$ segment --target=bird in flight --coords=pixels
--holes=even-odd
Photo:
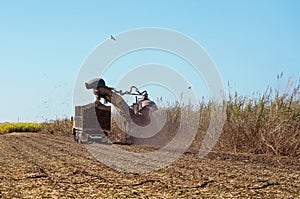
[[[113,36],[112,34],[110,38],[115,41],[117,40],[113,37]]]

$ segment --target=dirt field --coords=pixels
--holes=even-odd
[[[171,165],[161,170],[143,174],[130,174],[116,171],[95,160],[83,145],[74,143],[72,138],[42,134],[26,133],[13,133],[11,134],[1,135],[0,144],[1,157],[0,162],[0,198],[123,198],[127,197],[134,198],[145,198],[149,197],[162,198],[276,198],[300,198],[300,158],[276,158],[263,156],[218,154],[214,153],[203,159],[199,159],[196,153],[187,153]],[[132,146],[119,146],[128,150],[143,151],[144,147]]]

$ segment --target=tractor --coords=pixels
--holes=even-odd
[[[107,143],[109,135],[111,131],[111,121],[112,113],[111,104],[115,107],[116,111],[124,118],[124,123],[126,136],[125,143],[127,144],[131,144],[131,136],[129,132],[132,125],[133,124],[143,127],[149,125],[151,122],[150,114],[158,109],[155,103],[149,99],[147,90],[140,92],[138,88],[134,86],[131,87],[129,91],[116,90],[116,88],[108,87],[102,78],[96,78],[89,81],[85,82],[86,89],[93,90],[93,94],[95,95],[95,102],[90,103],[82,106],[75,106],[75,114],[72,131],[74,136],[75,141],[86,144],[97,142],[98,143]],[[135,101],[132,105],[128,105],[122,96],[125,95],[130,95],[135,96]]]

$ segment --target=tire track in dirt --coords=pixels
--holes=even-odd
[[[40,165],[46,167],[46,171],[53,171],[53,174],[59,174],[61,179],[65,179],[69,178],[69,175],[80,174],[84,176],[90,177],[89,173],[86,170],[90,168],[91,164],[96,163],[90,159],[83,158],[82,156],[73,157],[63,151],[56,149],[53,145],[49,145],[41,144],[29,138],[22,137],[19,141],[24,143],[24,150],[29,153],[36,154],[31,158]],[[99,177],[100,180],[103,177],[99,176],[91,176],[94,177]],[[71,183],[77,183],[76,181]],[[54,177],[57,178],[57,176]],[[70,183],[72,182],[67,182]]]
[[[42,184],[46,184],[51,190],[54,186],[48,186],[53,183],[46,173],[45,168],[40,165],[36,162],[32,160],[31,156],[24,151],[23,150],[22,143],[19,142],[18,138],[10,135],[6,135],[1,137],[1,141],[0,141],[1,145],[6,145],[7,149],[5,154],[14,155],[10,159],[6,159],[6,161],[9,165],[5,168],[10,172],[5,174],[6,176],[0,183],[0,192],[1,190],[4,198],[5,194],[8,198],[19,198],[23,197],[25,193],[23,189],[31,189]],[[5,140],[5,143],[1,142]],[[13,137],[15,139],[10,139]]]
[[[68,155],[74,157],[82,158],[89,161],[94,161],[94,159],[85,149],[83,145],[77,143],[71,142],[73,143],[56,142],[55,143],[53,139],[44,139],[44,136],[42,140],[38,137],[36,137],[24,136],[34,144],[38,144],[43,145],[50,148],[55,148],[55,151],[56,153],[61,152],[62,155]]]
[[[50,134],[52,135],[46,134],[39,134],[36,133],[32,134],[26,134],[27,138],[28,136],[37,138],[42,140],[43,139],[62,145],[70,145],[68,146],[74,145],[74,141],[73,138],[66,136],[57,136]]]
[[[128,150],[127,154],[121,154],[117,152],[108,145],[104,144],[89,144],[84,147],[73,142],[70,143],[66,146],[63,146],[67,144],[56,139],[47,138],[44,134],[42,137],[46,139],[41,139],[36,136],[24,136],[30,138],[36,142],[41,144],[46,145],[52,148],[53,147],[57,148],[57,150],[62,151],[73,156],[78,157],[78,154],[70,151],[77,150],[82,150],[88,148],[90,152],[92,151],[95,156],[86,159],[91,159],[95,160],[94,157],[96,157],[100,159],[104,159],[108,160],[109,159],[112,165],[116,165],[116,163],[120,164],[125,166],[132,165],[132,170],[136,170],[136,168],[153,169],[159,164],[164,164],[167,160],[160,157],[162,156],[167,157],[175,154],[174,151],[167,151],[165,150],[160,152],[157,156],[153,156],[149,159],[146,153],[131,154]],[[90,155],[87,150],[85,155],[81,154],[79,158],[81,158]],[[77,148],[73,146],[79,146],[83,148]],[[122,167],[117,168],[122,170]],[[116,144],[114,147],[118,147]],[[124,149],[119,148],[122,150]]]
[[[122,179],[122,175],[121,176],[114,171],[109,172],[110,168],[108,168],[102,164],[90,158],[86,158],[82,155],[70,156],[64,153],[65,150],[55,150],[55,153],[50,152],[53,157],[55,157],[56,161],[63,162],[67,162],[67,166],[71,167],[71,171],[65,171],[72,175],[84,175],[85,179],[80,182],[68,181],[64,178],[62,182],[64,183],[68,182],[69,183],[77,184],[99,178],[105,181],[105,187],[118,187],[120,188],[128,186],[133,186],[142,185],[146,182],[151,182],[158,181],[153,179],[149,180],[134,179],[126,180],[127,178]],[[39,151],[46,156],[50,155],[49,154],[48,148],[56,148],[57,144],[50,143],[44,143],[44,141],[36,141],[36,139],[32,139],[29,137],[24,138],[26,139],[22,138],[22,142],[26,143],[26,146],[31,146],[33,150]],[[103,173],[103,170],[105,170],[105,175],[98,175]],[[119,178],[123,180],[115,181]],[[73,146],[77,145],[75,142]],[[74,167],[76,169],[74,172]]]
[[[146,153],[138,153],[126,152],[123,150],[119,152],[120,148],[117,146],[113,146],[98,144],[90,144],[85,146],[98,160],[105,159],[106,164],[107,164],[114,168],[122,171],[126,168],[135,172],[139,171],[151,170],[156,169],[158,165],[162,165],[170,161],[171,157],[176,153],[171,154],[170,152],[166,151],[159,151],[154,155],[149,155]]]
[[[62,183],[71,183],[76,184],[82,182],[67,181],[66,179],[74,175],[81,176],[79,177],[84,179],[80,181],[87,181],[98,178],[103,180],[107,183],[106,186],[114,186],[115,182],[115,177],[119,177],[117,176],[115,171],[108,168],[104,165],[98,162],[93,158],[86,158],[87,152],[85,151],[81,154],[71,153],[77,155],[70,155],[68,150],[60,150],[62,146],[59,147],[60,149],[57,148],[58,145],[51,142],[49,144],[48,142],[44,143],[45,140],[40,141],[36,141],[36,139],[29,136],[30,137],[26,136],[17,138],[27,147],[29,146],[31,147],[23,150],[28,151],[33,151],[29,153],[35,152],[36,157],[50,157],[54,162],[49,161],[47,170],[55,168],[55,166],[60,165],[60,168],[65,168],[64,173],[68,174],[63,179]],[[55,173],[61,173],[60,170],[56,170]],[[104,169],[105,171],[104,175],[100,175]],[[122,186],[123,182],[119,182],[119,185]],[[74,143],[74,147],[78,146],[78,144]],[[76,180],[76,176],[74,177]]]
[[[12,141],[6,137],[2,137],[2,142],[3,140],[7,143],[5,144],[1,144],[2,146],[6,146],[5,153],[2,153],[2,159],[1,163],[5,163],[3,164],[8,166],[7,167],[3,167],[3,166],[0,168],[4,168],[7,170],[6,173],[10,174],[14,172],[15,170],[15,168],[11,167],[12,162],[19,170],[23,169],[23,167],[27,168],[31,168],[32,172],[33,171],[39,170],[36,164],[28,159],[24,156],[24,152],[21,151],[19,147],[20,147],[20,145],[17,140],[14,140],[14,142],[10,142]],[[11,178],[12,180],[15,179],[16,181],[16,178]]]

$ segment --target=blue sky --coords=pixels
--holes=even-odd
[[[277,74],[283,73],[282,86],[286,83],[288,77],[292,77],[294,81],[298,81],[300,74],[300,22],[300,1],[278,1],[274,0],[232,1],[121,1],[60,1],[13,1],[0,1],[0,70],[0,86],[1,90],[0,105],[0,121],[41,121],[64,117],[69,117],[73,113],[72,98],[75,80],[82,64],[92,50],[112,35],[132,29],[146,27],[158,27],[172,29],[191,37],[205,49],[216,65],[223,79],[225,88],[230,81],[231,89],[243,94],[250,95],[255,92],[263,93],[268,86],[277,87],[278,83],[276,78]]]

